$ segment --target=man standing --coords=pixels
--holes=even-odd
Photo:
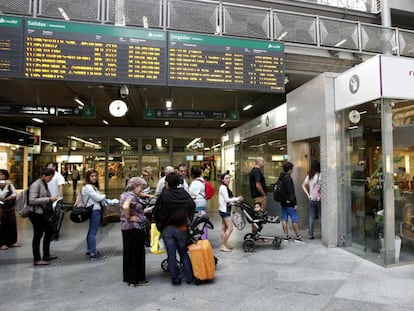
[[[176,253],[179,252],[180,260],[183,265],[183,272],[185,280],[189,285],[193,280],[193,274],[190,259],[187,250],[187,221],[192,220],[195,209],[195,204],[189,193],[184,190],[182,177],[176,173],[172,173],[166,176],[166,186],[158,198],[154,210],[154,217],[157,223],[157,227],[161,232],[167,251],[168,269],[170,273],[173,285],[178,287],[181,283],[181,277],[177,265]]]
[[[296,241],[302,241],[302,237],[299,229],[298,222],[297,207],[298,209],[297,203],[293,181],[291,175],[293,168],[293,164],[290,162],[288,162],[283,165],[283,171],[278,178],[281,179],[283,183],[283,190],[285,193],[286,202],[280,202],[282,207],[282,225],[285,237],[284,236],[284,240],[287,241],[291,239],[288,233],[288,217],[290,216],[292,222],[292,226],[294,231],[296,235]]]
[[[157,196],[159,196],[164,188],[166,183],[166,177],[170,174],[174,173],[175,171],[174,167],[170,166],[166,166],[164,170],[165,175],[159,179],[156,189],[155,194]]]
[[[252,169],[250,173],[249,177],[251,196],[254,200],[254,204],[259,203],[262,209],[265,210],[267,207],[267,197],[266,193],[267,189],[265,178],[262,171],[265,165],[265,161],[263,157],[256,157],[255,161],[255,165]],[[255,234],[257,233],[257,228],[252,224],[252,233]]]
[[[71,173],[73,184],[73,193],[76,193],[77,184],[79,179],[80,179],[79,171],[77,169],[76,165],[74,165],[72,171],[72,175]]]
[[[57,163],[51,162],[49,163],[48,163],[46,167],[54,170],[55,172],[54,176],[48,184],[48,187],[51,194],[51,196],[57,196],[58,200],[54,202],[53,203],[53,209],[55,209],[56,205],[59,200],[63,199],[63,187],[66,183],[64,178],[61,173],[58,172],[57,167]]]
[[[188,184],[186,180],[187,176],[187,167],[185,163],[181,163],[177,165],[177,173],[182,177],[183,181],[184,189],[188,192],[189,192],[189,188]]]

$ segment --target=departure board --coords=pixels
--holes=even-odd
[[[169,32],[168,51],[168,85],[175,86],[203,87],[254,90],[268,92],[284,92],[284,44],[279,42],[252,40],[225,37],[173,32]]]
[[[0,77],[13,78],[17,77],[21,77],[22,73],[21,68],[22,57],[23,47],[23,25],[22,18],[7,16],[0,16]]]
[[[153,85],[166,85],[166,51],[167,47],[166,32],[155,30],[77,23],[37,19],[25,19],[24,42],[25,46],[24,61],[24,78],[66,80],[92,82],[102,82]]]

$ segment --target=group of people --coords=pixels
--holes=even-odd
[[[164,175],[159,181],[154,194],[149,186],[152,178],[152,167],[143,168],[140,176],[129,178],[125,191],[121,194],[119,202],[123,249],[123,281],[133,287],[149,284],[145,272],[145,246],[150,220],[155,221],[164,241],[167,252],[168,265],[173,285],[179,286],[182,280],[176,264],[176,256],[178,252],[183,268],[185,281],[190,284],[193,280],[192,266],[187,251],[187,225],[194,217],[206,214],[207,203],[205,182],[202,167],[194,166],[190,168],[191,184],[187,183],[187,168],[184,162],[175,167],[167,166],[164,170]],[[63,198],[63,188],[65,181],[62,175],[58,172],[56,163],[49,163],[41,172],[41,177],[30,185],[28,203],[31,207],[29,218],[33,225],[34,234],[32,244],[34,265],[38,266],[49,265],[51,260],[58,258],[50,252],[50,243],[52,239],[53,231],[51,218],[58,201]],[[85,175],[85,183],[80,193],[85,205],[93,205],[86,240],[86,255],[93,259],[102,258],[106,256],[97,251],[96,236],[101,220],[101,203],[107,197],[99,191],[98,172],[90,169]],[[0,248],[18,247],[16,223],[14,209],[9,213],[8,206],[15,203],[16,191],[8,179],[8,170],[0,170],[0,183],[1,223]],[[243,196],[234,196],[230,188],[231,175],[227,172],[220,176],[220,186],[218,194],[219,212],[222,222],[220,251],[231,252],[233,248],[228,242],[233,229],[231,217],[231,203],[244,201]],[[286,241],[291,239],[288,233],[288,218],[291,217],[292,225],[298,241],[302,240],[298,224],[297,204],[292,177],[293,164],[288,162],[283,165],[283,171],[279,176],[286,182],[287,200],[281,203],[282,209],[282,225]],[[301,186],[309,199],[309,239],[314,239],[313,228],[314,219],[321,216],[320,193],[320,162],[313,161],[309,173]],[[250,173],[250,192],[254,203],[262,213],[267,209],[267,188],[263,170],[265,163],[263,157],[257,157]],[[40,242],[43,237],[43,257],[40,251]],[[207,229],[200,238],[207,239],[208,235]],[[156,199],[155,204],[150,204],[151,199]]]
[[[284,240],[287,241],[291,240],[288,227],[288,220],[291,219],[293,229],[296,235],[295,241],[303,241],[298,224],[299,220],[297,211],[298,207],[293,180],[291,176],[294,166],[290,161],[283,164],[283,170],[280,174],[279,179],[283,181],[286,201],[280,202],[282,215],[282,226],[284,234]],[[302,184],[302,188],[309,200],[309,216],[308,239],[314,239],[314,221],[317,216],[321,220],[321,203],[320,182],[321,178],[320,169],[320,162],[313,160],[309,171],[305,179]],[[251,196],[254,200],[254,204],[258,204],[263,211],[267,209],[266,181],[262,170],[265,165],[265,161],[263,157],[257,157],[255,160],[255,165],[252,169],[249,176],[250,184]],[[253,233],[257,230],[253,227]]]
[[[165,167],[164,172],[157,185],[155,195],[144,189],[149,189],[149,182],[152,176],[152,171],[150,167],[144,168],[140,177],[133,177],[128,180],[126,189],[120,199],[121,213],[120,217],[123,242],[123,281],[133,287],[147,285],[148,281],[145,274],[145,236],[151,217],[156,222],[158,230],[161,232],[167,252],[168,267],[173,285],[179,286],[182,280],[177,264],[176,254],[179,254],[183,269],[185,282],[189,284],[193,281],[193,271],[187,249],[188,240],[187,231],[188,222],[192,220],[195,215],[202,215],[206,213],[207,202],[205,192],[205,182],[202,176],[201,166],[191,166],[190,174],[193,180],[189,186],[186,180],[187,170],[186,164],[182,163],[175,167],[169,166]],[[147,202],[155,197],[157,198],[153,206]],[[207,234],[206,230],[201,238],[206,240]]]

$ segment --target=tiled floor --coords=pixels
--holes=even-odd
[[[102,260],[90,260],[85,254],[85,240],[88,223],[76,224],[69,221],[67,215],[63,224],[60,239],[52,242],[51,251],[60,258],[53,261],[50,266],[33,267],[31,249],[32,225],[27,219],[19,219],[19,239],[24,246],[0,252],[0,310],[227,310],[398,310],[414,310],[414,269],[412,265],[386,268],[373,264],[339,248],[325,248],[316,240],[283,243],[281,249],[275,251],[270,242],[258,244],[255,252],[245,253],[242,249],[242,239],[251,226],[247,226],[241,231],[235,230],[230,239],[235,248],[231,253],[219,252],[220,220],[216,212],[209,212],[216,228],[210,231],[209,236],[219,261],[214,282],[197,286],[184,284],[179,287],[172,287],[168,273],[161,271],[160,265],[166,255],[154,255],[147,251],[147,277],[151,282],[150,286],[131,288],[122,282],[122,243],[119,223],[111,223],[98,232],[98,249],[109,256]],[[282,235],[281,224],[266,224],[263,233],[270,235]]]

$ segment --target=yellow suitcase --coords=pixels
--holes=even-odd
[[[202,281],[213,280],[215,276],[215,260],[213,250],[209,241],[207,240],[198,240],[197,242],[188,246],[193,273],[195,279],[195,283],[198,284]]]

